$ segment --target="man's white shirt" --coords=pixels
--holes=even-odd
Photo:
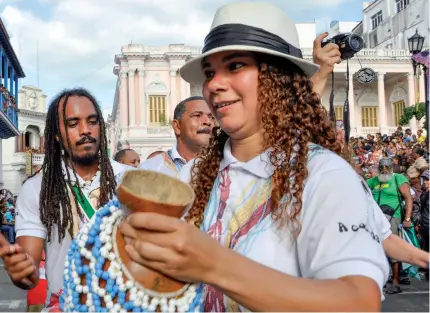
[[[72,240],[68,232],[60,244],[59,241],[57,225],[53,225],[50,242],[46,242],[47,236],[47,230],[40,218],[39,202],[42,180],[42,174],[38,174],[27,180],[22,186],[17,199],[16,208],[16,237],[30,236],[31,237],[37,237],[45,240],[45,245],[46,261],[45,266],[48,285],[46,304],[48,307],[51,296],[58,297],[63,288],[63,276],[65,259]],[[82,191],[88,198],[98,198],[100,191],[100,173],[97,173],[91,184],[84,184],[85,181],[77,175]],[[124,173],[129,170],[134,170],[134,168],[121,164],[111,159],[111,163],[116,180],[118,184]],[[75,181],[74,175],[69,167],[71,180]]]

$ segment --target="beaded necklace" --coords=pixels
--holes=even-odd
[[[134,280],[118,256],[118,252],[115,239],[118,226],[124,217],[118,201],[114,200],[103,206],[83,228],[71,245],[65,262],[64,279],[64,291],[60,298],[60,305],[62,312],[152,312],[160,310],[164,312],[189,312],[202,311],[202,284],[186,284],[180,291],[172,293],[158,293],[147,289]],[[83,304],[82,295],[86,295],[86,300]],[[84,264],[84,260],[90,261],[88,265]],[[101,282],[107,282],[103,288]],[[108,270],[104,269],[108,264]]]

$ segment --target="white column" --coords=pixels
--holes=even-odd
[[[144,83],[144,69],[138,69],[139,83],[139,90],[138,95],[139,93],[139,125],[145,126],[147,125],[146,116],[146,109],[147,111],[146,104],[146,97]]]
[[[120,110],[120,128],[123,129],[127,127],[128,125],[128,98],[127,77],[127,72],[125,71],[121,71],[120,74],[120,106],[119,104]]]
[[[424,71],[420,70],[419,71],[420,74],[419,79],[419,102],[425,102],[425,90]]]
[[[135,75],[136,69],[130,69],[128,73],[129,101],[129,122],[130,126],[136,126],[136,112],[135,91]]]
[[[179,101],[177,99],[176,79],[177,73],[177,69],[171,69],[170,72],[170,103],[171,107],[170,110],[171,114],[170,115],[172,120],[173,120],[174,112],[175,108]]]
[[[416,77],[413,72],[409,72],[408,74],[407,72],[408,90],[408,107],[413,106],[415,106],[417,100],[416,97]],[[410,121],[409,120],[409,125],[413,132],[415,132],[417,123],[415,116],[414,115]]]
[[[379,117],[379,123],[381,128],[387,126],[386,123],[386,109],[385,90],[384,79],[385,73],[383,72],[378,72],[378,87]]]
[[[186,88],[187,98],[191,96],[191,87],[189,83],[187,81],[186,85],[187,87]]]
[[[190,84],[183,79],[181,77],[181,97],[180,102],[188,97],[189,97],[190,91]]]
[[[411,106],[415,105],[416,98],[415,97],[415,77],[413,73],[414,72],[410,72],[408,73],[407,73],[408,91],[408,107]]]

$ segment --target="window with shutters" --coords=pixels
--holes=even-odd
[[[394,125],[399,126],[399,121],[404,112],[405,106],[405,102],[402,100],[393,103],[393,111]]]
[[[378,120],[377,117],[377,113],[378,107],[363,107],[361,108],[362,122],[362,127],[377,127]]]
[[[382,10],[380,11],[371,17],[372,25],[372,30],[376,29],[382,22],[383,18],[382,17]]]
[[[410,0],[396,0],[397,13],[398,13],[406,8],[409,4]]]
[[[149,96],[149,121],[151,125],[158,125],[163,126],[166,122],[166,113],[167,97],[158,95],[156,96]]]
[[[343,119],[343,108],[344,110],[343,106],[335,106],[335,116],[337,121],[342,121]]]

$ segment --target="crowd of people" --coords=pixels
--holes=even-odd
[[[400,234],[399,224],[413,231],[412,236],[417,236],[419,247],[429,252],[429,162],[428,139],[421,128],[417,130],[417,134],[412,134],[410,127],[404,130],[399,126],[394,134],[388,135],[378,133],[374,135],[370,134],[365,137],[351,137],[350,148],[357,173],[365,179],[373,193],[374,199],[384,212],[390,222],[393,233]],[[393,284],[385,291],[392,294],[402,292],[400,284],[409,284],[410,280],[406,272],[402,271],[399,262],[392,262],[392,276],[390,280]],[[424,274],[427,279],[429,274],[427,269]]]
[[[190,84],[202,86],[203,96],[185,99],[176,106],[172,125],[177,142],[168,150],[141,162],[139,154],[131,149],[120,151],[112,161],[107,154],[106,125],[95,97],[83,88],[65,90],[54,98],[48,109],[45,132],[45,158],[41,170],[25,180],[16,202],[16,244],[0,235],[0,256],[13,283],[24,290],[34,290],[41,286],[46,292],[45,311],[57,312],[94,311],[165,311],[167,302],[174,310],[180,301],[148,301],[150,293],[132,280],[111,279],[111,271],[103,271],[104,258],[100,250],[112,260],[116,258],[110,241],[98,250],[96,244],[106,240],[96,230],[89,232],[85,225],[111,220],[117,209],[111,200],[124,174],[136,168],[151,170],[180,179],[193,188],[196,198],[181,220],[154,213],[133,213],[112,228],[125,238],[127,256],[138,265],[145,266],[179,281],[199,283],[200,311],[380,311],[383,293],[400,293],[401,263],[408,263],[426,270],[429,265],[428,236],[428,142],[423,132],[414,137],[410,130],[399,130],[393,135],[378,134],[350,139],[351,154],[343,158],[346,148],[321,102],[321,95],[335,67],[342,60],[338,44],[321,45],[328,33],[318,36],[314,43],[313,61],[303,59],[294,22],[280,9],[267,3],[249,2],[225,5],[218,10],[203,49],[204,53],[187,62],[180,70],[181,77]],[[405,240],[404,233],[423,239],[423,249]],[[47,285],[41,285],[40,264],[45,261]],[[134,301],[126,302],[125,288],[133,292]],[[391,263],[392,284],[387,287],[390,269],[387,256]],[[90,261],[89,265],[82,265],[81,254]],[[75,241],[80,234],[89,241]],[[418,198],[420,203],[419,211],[413,207]],[[97,264],[92,264],[93,254],[97,254]],[[78,249],[75,256],[71,247]]]
[[[16,197],[9,190],[5,189],[0,189],[0,229],[1,233],[5,234],[8,239],[10,243],[15,243],[15,207]]]

